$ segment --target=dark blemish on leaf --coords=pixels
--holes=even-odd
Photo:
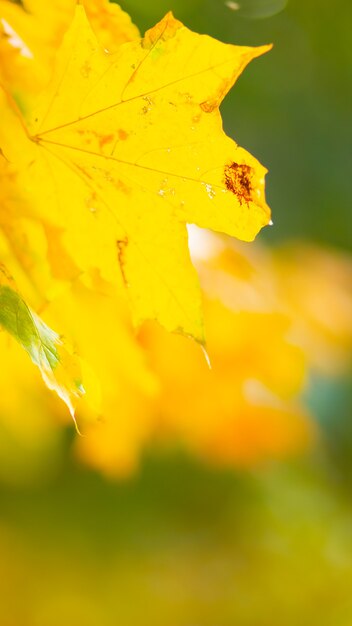
[[[236,195],[241,205],[244,200],[248,204],[252,199],[252,194],[253,188],[251,182],[253,171],[251,167],[245,164],[240,164],[233,162],[225,167],[224,173],[225,177],[225,184],[227,189]]]
[[[125,258],[126,248],[128,244],[128,238],[127,236],[123,239],[117,240],[118,258],[118,260],[120,268],[123,281],[126,287],[128,287],[128,283],[127,278],[125,272]]]

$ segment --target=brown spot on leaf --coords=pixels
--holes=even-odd
[[[126,248],[128,244],[128,238],[127,236],[122,239],[117,240],[118,258],[118,260],[122,276],[123,282],[127,288],[128,284],[127,278],[125,272],[125,256]]]
[[[112,134],[108,134],[110,135],[104,135],[99,137],[99,144],[101,150],[106,144],[111,143],[114,139],[114,135]]]
[[[201,109],[205,112],[207,113],[211,113],[217,106],[217,101],[213,100],[211,101],[205,101],[200,104]]]
[[[118,136],[120,140],[126,140],[128,138],[129,134],[123,129],[118,129]]]
[[[253,171],[251,167],[245,164],[240,164],[233,162],[225,167],[224,173],[225,177],[225,184],[227,189],[236,195],[241,205],[244,200],[248,204],[252,199],[252,190],[253,192],[252,181]]]
[[[77,129],[77,133],[81,136],[83,141],[87,144],[91,144],[93,141],[97,141],[99,145],[99,149],[102,150],[106,144],[108,144],[114,141],[114,134],[111,133],[103,135],[94,130],[90,129]]]

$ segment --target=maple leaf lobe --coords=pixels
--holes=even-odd
[[[177,32],[180,28],[184,28],[183,23],[176,19],[170,10],[155,26],[148,30],[146,32],[141,42],[142,47],[148,49],[152,48],[160,41],[165,41],[172,38]]]

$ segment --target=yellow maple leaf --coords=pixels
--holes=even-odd
[[[59,51],[53,80],[37,101],[24,103],[24,117],[20,120],[4,106],[4,124],[0,133],[0,145],[6,155],[18,168],[18,183],[36,217],[62,230],[62,245],[82,271],[98,266],[106,280],[114,280],[119,262],[123,279],[127,286],[135,325],[148,318],[157,319],[169,330],[182,332],[203,341],[201,301],[197,278],[189,257],[186,224],[190,222],[252,241],[260,228],[269,222],[270,214],[264,198],[264,178],[266,170],[249,154],[223,133],[218,105],[249,61],[267,51],[271,47],[249,48],[223,44],[209,37],[192,33],[169,14],[140,40],[121,45],[116,53],[108,55],[100,49],[82,8],[77,6],[75,19]]]

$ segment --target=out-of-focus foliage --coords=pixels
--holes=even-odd
[[[266,475],[214,472],[179,458],[163,458],[145,464],[143,474],[127,484],[114,484],[68,467],[60,476],[35,489],[1,490],[2,518],[0,537],[1,606],[4,623],[13,625],[60,626],[64,623],[81,626],[112,626],[120,622],[127,626],[177,626],[181,624],[267,626],[304,626],[318,622],[322,626],[348,626],[351,618],[352,551],[351,532],[352,507],[336,481],[317,465],[272,468]]]
[[[328,375],[337,375],[347,371],[351,365],[352,337],[351,333],[352,303],[351,297],[352,287],[352,259],[347,253],[330,251],[312,244],[308,245],[303,243],[299,245],[287,245],[277,250],[274,256],[275,270],[278,271],[279,295],[291,308],[296,324],[296,333],[311,356],[314,367],[321,373]]]
[[[347,323],[352,302],[350,285],[352,273],[349,259],[339,258],[327,251],[308,249],[299,244],[271,251],[262,247],[231,242],[194,229],[190,239],[194,262],[201,278],[208,340],[207,348],[211,370],[200,347],[186,338],[169,334],[154,324],[146,325],[136,338],[128,320],[127,306],[100,278],[94,290],[79,281],[46,307],[46,319],[54,328],[59,319],[66,338],[74,338],[75,346],[90,369],[85,375],[91,382],[90,403],[82,399],[77,408],[77,419],[84,436],[76,439],[75,448],[79,456],[108,475],[125,475],[135,469],[144,448],[154,442],[161,446],[181,445],[196,455],[218,465],[251,466],[272,459],[279,459],[305,449],[316,440],[316,429],[300,396],[309,386],[309,372],[324,372],[322,355],[329,355],[329,376],[346,370],[352,342],[352,333]],[[314,294],[316,275],[322,275],[329,264],[345,279],[326,288],[324,316],[314,309],[307,295]],[[2,418],[5,430],[12,432],[22,420],[30,430],[25,410],[26,394],[21,392],[15,405]],[[25,368],[16,366],[16,350],[13,346],[13,369],[9,365],[2,379],[4,400],[11,381],[21,390]],[[52,401],[49,405],[43,401],[38,408],[51,424],[55,414],[61,423],[65,423],[61,405]],[[326,321],[332,318],[342,320],[333,336]],[[27,366],[35,398],[41,392]],[[308,258],[315,267],[314,273],[305,273]],[[296,277],[306,276],[304,289]],[[289,269],[293,258],[295,271]]]

